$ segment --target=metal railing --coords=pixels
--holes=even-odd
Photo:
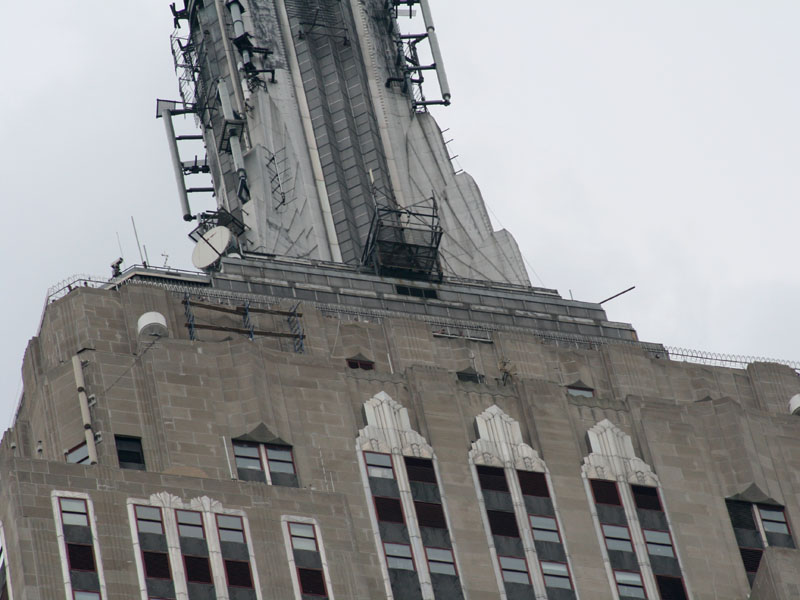
[[[706,365],[745,369],[749,364],[757,362],[764,362],[780,364],[788,366],[800,373],[800,361],[791,361],[772,358],[718,353],[682,348],[678,347],[666,346],[669,356],[671,360],[696,363]]]

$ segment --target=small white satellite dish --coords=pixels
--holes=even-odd
[[[206,269],[216,264],[232,245],[233,241],[233,234],[227,227],[221,226],[217,226],[204,233],[201,239],[196,245],[192,254],[192,262],[195,267],[199,269]]]

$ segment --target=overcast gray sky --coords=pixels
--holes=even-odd
[[[798,223],[800,219],[800,87],[798,80],[800,2],[707,0],[632,1],[432,0],[432,4],[453,93],[453,107],[434,111],[461,166],[474,175],[497,222],[510,229],[537,275],[531,279],[580,300],[599,301],[634,284],[636,290],[605,305],[610,318],[633,323],[643,340],[704,350],[799,360]],[[117,233],[128,265],[139,261],[130,221],[132,215],[153,264],[189,268],[191,247],[179,210],[163,127],[155,118],[155,97],[178,97],[169,46],[172,21],[167,0],[83,0],[7,3],[0,27],[0,174],[5,222],[0,236],[6,272],[1,303],[7,320],[0,350],[0,424],[6,424],[20,394],[20,366],[27,340],[36,333],[47,288],[73,274],[110,275],[109,264],[119,255]]]

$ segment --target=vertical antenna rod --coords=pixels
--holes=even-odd
[[[172,120],[172,111],[164,106],[161,110],[161,115],[164,122],[168,140],[168,144],[178,191],[179,199],[183,213],[183,217],[184,221],[191,221],[192,217],[184,176],[183,168],[179,154],[175,132]]]
[[[451,94],[437,37],[428,0],[419,0],[428,36],[428,39],[436,68],[442,98],[446,105],[450,103]]]

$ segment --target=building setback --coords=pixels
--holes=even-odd
[[[531,287],[511,234],[492,231],[479,191],[467,174],[454,172],[429,106],[451,101],[427,0],[405,3],[370,0],[207,0],[172,9],[186,37],[174,39],[183,88],[181,101],[159,101],[159,113],[170,133],[184,216],[197,222],[197,273],[137,266],[104,281],[79,280],[49,296],[38,334],[29,343],[23,366],[24,394],[0,449],[0,600],[312,600],[625,600],[797,599],[800,595],[800,415],[800,376],[788,365],[754,362],[737,369],[673,360],[662,344],[641,342],[631,324],[610,322],[599,304],[564,299],[554,290]],[[180,113],[196,115],[210,155],[191,166],[179,157],[171,119]],[[211,175],[218,210],[193,214],[186,177]],[[421,11],[422,34],[409,34],[397,28],[400,8]],[[425,75],[438,82],[437,94],[420,91]],[[434,63],[416,52],[424,41]]]

